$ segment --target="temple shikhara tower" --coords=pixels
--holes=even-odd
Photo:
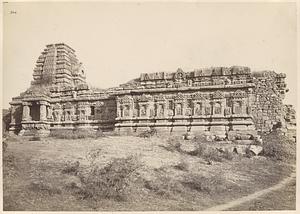
[[[100,91],[93,90],[87,86],[84,67],[78,60],[73,49],[66,44],[60,43],[47,46],[38,58],[33,74],[33,80],[29,89],[11,101],[11,118],[10,131],[22,135],[31,135],[33,131],[43,135],[48,135],[51,131],[59,129],[100,129],[104,131],[113,130],[118,133],[129,134],[139,133],[146,130],[155,129],[158,134],[182,134],[187,133],[208,135],[224,139],[253,139],[259,133],[269,132],[278,127],[284,131],[288,127],[285,120],[286,116],[285,112],[293,112],[282,103],[286,91],[285,74],[272,71],[251,72],[250,68],[242,66],[204,68],[191,71],[184,71],[180,68],[173,72],[142,73],[140,77],[118,87]]]

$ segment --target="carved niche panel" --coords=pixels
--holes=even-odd
[[[242,101],[233,101],[233,113],[236,114],[242,114]]]
[[[129,117],[130,115],[130,106],[128,105],[124,105],[123,108],[123,117]]]
[[[145,103],[144,105],[140,105],[140,116],[143,117],[147,116],[147,106]]]
[[[158,117],[164,117],[164,105],[162,104],[157,104],[156,115]]]
[[[197,116],[202,115],[202,110],[203,104],[198,102],[197,102],[194,107],[194,114]]]
[[[53,110],[52,114],[53,112],[53,117],[54,121],[58,121],[57,122],[61,121],[62,117],[62,112],[61,105],[58,103],[57,103],[53,106]]]
[[[205,108],[205,115],[211,115],[211,109],[212,109],[210,104],[208,105],[206,105]]]
[[[214,104],[214,114],[221,114],[221,110],[222,108],[221,103],[217,102]]]
[[[181,103],[177,103],[175,107],[175,115],[182,115],[182,104]]]

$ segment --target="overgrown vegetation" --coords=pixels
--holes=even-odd
[[[168,151],[175,152],[173,151],[182,152],[181,147],[180,149],[181,143],[181,139],[177,136],[174,136],[167,138],[167,145],[165,146],[161,146],[164,148]]]
[[[162,142],[158,139],[155,145],[150,145],[138,138],[109,137],[100,139],[96,141],[87,140],[65,141],[60,141],[56,139],[47,139],[47,143],[29,142],[27,138],[12,143],[4,154],[3,169],[4,181],[4,210],[82,210],[86,211],[99,210],[107,211],[126,210],[202,210],[208,207],[237,198],[245,194],[249,194],[274,185],[290,173],[292,167],[288,164],[278,161],[273,161],[267,158],[260,158],[254,159],[242,158],[238,161],[222,161],[230,160],[235,157],[230,150],[213,148],[213,144],[185,141],[179,137],[172,137]],[[223,163],[214,164],[209,166],[203,163],[202,159],[215,161],[220,159]],[[162,143],[171,153],[161,148]],[[190,155],[189,151],[194,150],[194,144],[196,151]],[[129,151],[125,151],[124,148],[131,146]],[[131,156],[137,152],[139,156]],[[156,138],[150,140],[155,142]]]
[[[175,179],[173,179],[167,176],[167,174],[158,174],[155,179],[151,180],[144,180],[144,187],[153,193],[161,197],[166,198],[174,198],[184,192],[184,187],[181,183],[181,182]]]
[[[264,143],[263,144],[263,155],[267,157],[269,157],[276,160],[287,161],[293,161],[293,163],[296,159],[296,144],[297,143],[292,140],[288,139],[289,138],[285,136],[279,131],[273,131],[267,135],[263,135],[262,138]]]
[[[92,129],[82,129],[76,128],[78,129],[64,129],[52,130],[50,134],[50,137],[52,137],[60,139],[76,139],[93,138],[97,138],[104,137],[103,131],[99,130],[96,131]]]
[[[111,199],[119,201],[125,200],[127,199],[129,186],[132,181],[132,177],[139,166],[137,158],[133,156],[131,156],[124,158],[115,158],[108,164],[105,167],[101,168],[96,165],[93,166],[89,172],[85,175],[80,175],[80,179],[82,183],[82,187],[77,192],[83,199],[90,198],[95,200],[104,199]]]
[[[139,162],[136,156],[129,156],[125,158],[115,158],[111,160],[108,164],[101,168],[96,162],[97,159],[101,157],[101,149],[96,149],[91,151],[86,155],[86,159],[89,161],[89,165],[84,167],[80,168],[80,161],[72,162],[67,162],[62,170],[62,174],[67,174],[78,177],[80,184],[74,182],[68,183],[65,187],[70,191],[77,196],[82,199],[91,199],[95,200],[106,199],[111,199],[119,201],[123,201],[127,199],[129,188],[132,181],[133,176],[137,169],[140,167]]]
[[[205,144],[198,144],[197,147],[196,151],[195,149],[196,155],[201,157],[205,160],[209,162],[213,161],[220,162],[222,161],[222,157],[220,152],[215,148],[210,147]]]
[[[200,157],[207,161],[209,163],[213,162],[211,161],[222,162],[224,159],[231,160],[233,159],[233,153],[226,149],[224,150],[226,151],[219,151],[215,148],[207,145],[208,144],[197,144],[195,150],[189,153],[191,155]]]
[[[62,173],[66,174],[77,175],[78,173],[79,168],[80,164],[80,162],[78,161],[73,162],[69,161],[64,165],[66,166],[62,169]]]

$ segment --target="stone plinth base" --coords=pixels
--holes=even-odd
[[[227,138],[226,137],[226,130],[225,126],[221,126],[222,125],[218,126],[211,126],[210,129],[210,135],[223,139]]]

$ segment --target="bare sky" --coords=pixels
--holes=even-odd
[[[201,67],[243,65],[248,66],[253,70],[263,70],[267,69],[286,73],[289,91],[285,102],[296,105],[297,60],[296,55],[297,46],[296,41],[296,3],[162,3],[103,3],[99,2],[89,3],[21,3],[4,3],[4,14],[3,53],[4,57],[3,88],[3,106],[8,109],[11,98],[18,95],[29,87],[35,62],[46,44],[63,42],[75,49],[79,60],[85,65],[88,84],[102,88],[113,87],[137,77],[143,72],[174,71],[179,67],[186,71]]]

